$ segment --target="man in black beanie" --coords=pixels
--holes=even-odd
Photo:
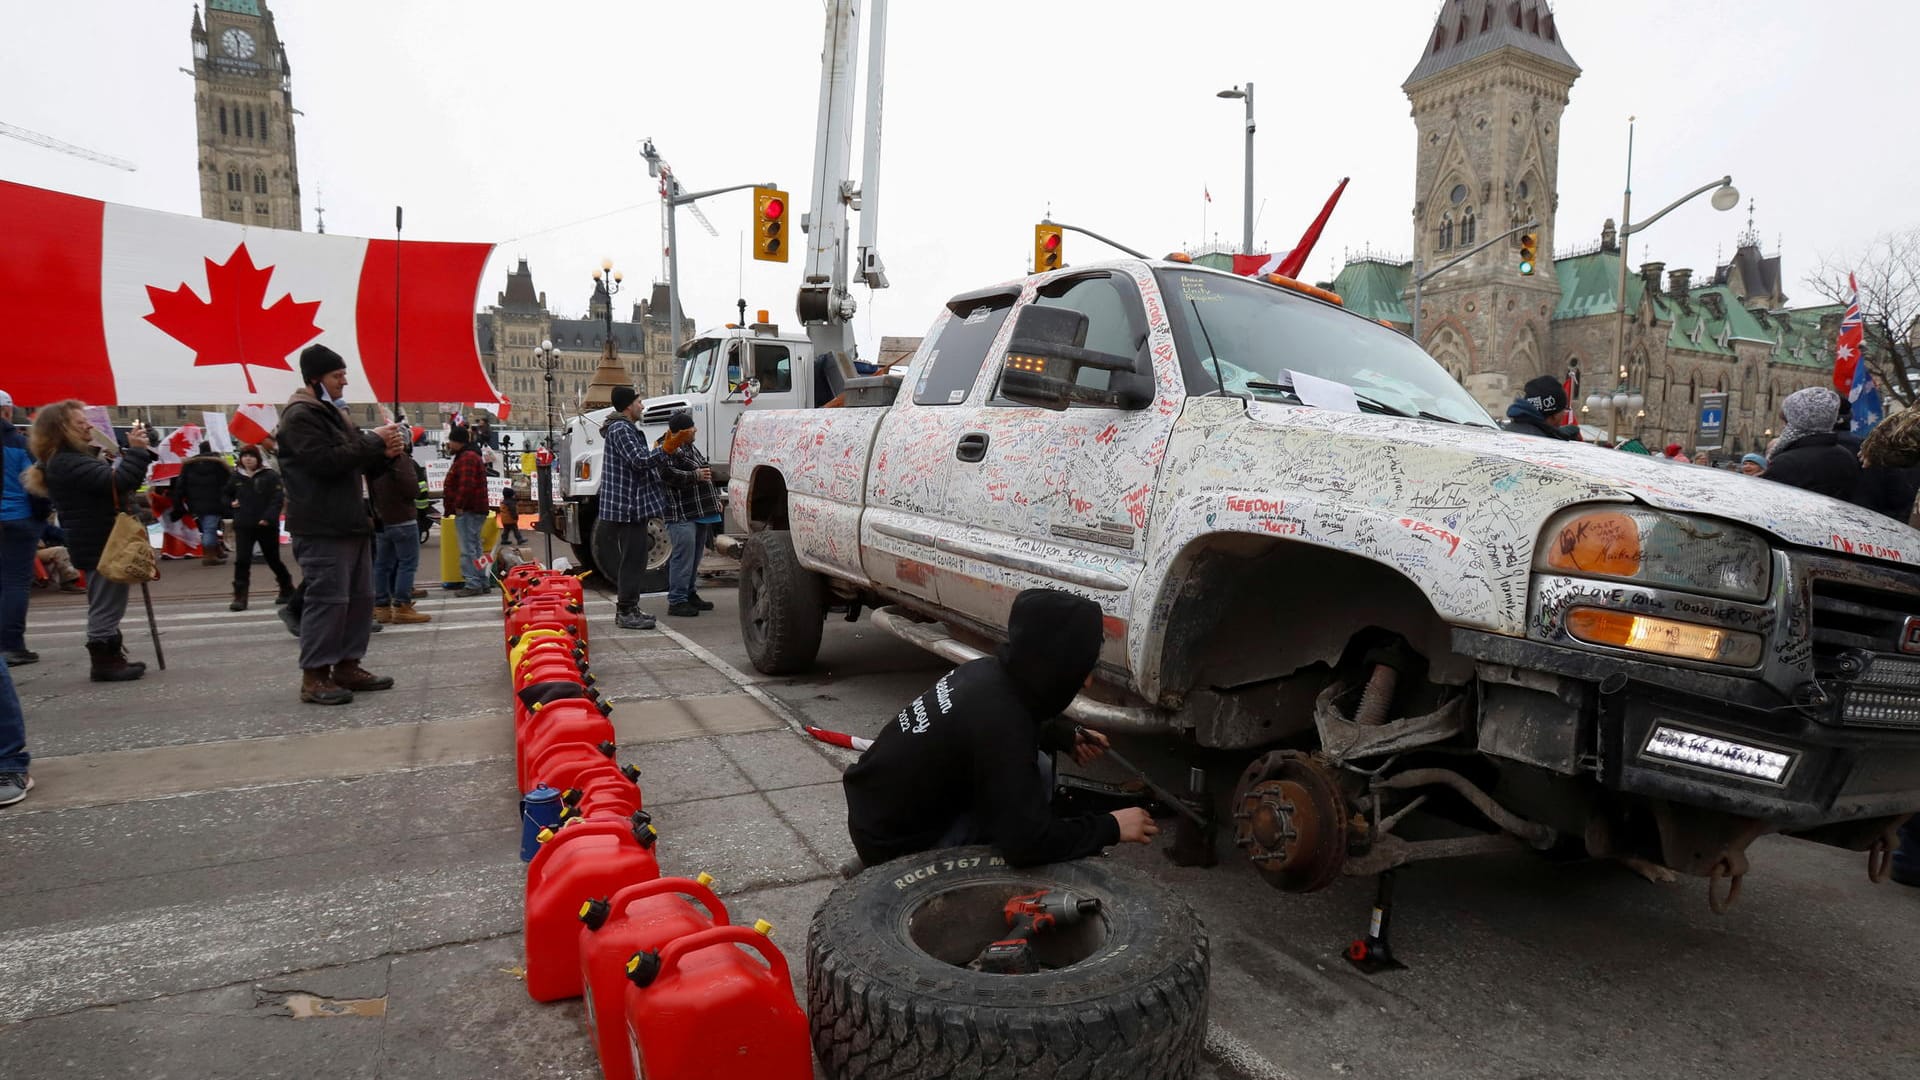
[[[1095,759],[1108,744],[1103,734],[1079,729],[1060,713],[1092,678],[1102,640],[1102,611],[1094,602],[1056,590],[1030,589],[1017,595],[1010,614],[1007,643],[995,655],[961,665],[908,705],[875,738],[874,743],[843,776],[850,834],[861,862],[868,866],[933,848],[982,843],[994,845],[1015,867],[1080,858],[1119,842],[1147,843],[1158,829],[1139,807],[1060,818],[1051,813],[1051,752],[1069,752],[1082,763]]]
[[[351,703],[354,692],[390,689],[393,679],[366,671],[361,665],[371,633],[373,605],[371,540],[374,526],[365,491],[364,476],[386,470],[388,460],[404,452],[405,442],[398,424],[389,423],[369,432],[360,431],[341,408],[348,374],[341,355],[317,343],[301,352],[300,367],[303,383],[284,408],[276,438],[286,494],[286,520],[295,557],[303,572],[304,601],[299,620],[302,701],[326,705]]]
[[[1509,407],[1505,427],[1510,432],[1565,441],[1579,441],[1578,427],[1564,429],[1556,422],[1567,407],[1564,385],[1552,375],[1541,375],[1526,383],[1521,397]]]

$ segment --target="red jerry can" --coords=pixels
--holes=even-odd
[[[532,586],[545,578],[549,572],[537,563],[524,563],[509,570],[501,579],[503,607],[508,606]]]
[[[529,791],[542,783],[559,791],[573,787],[585,772],[598,765],[610,763],[617,751],[615,743],[610,740],[596,745],[574,742],[564,742],[551,747],[529,766],[524,764],[520,772],[523,791]]]
[[[542,830],[542,843],[528,867],[525,892],[524,934],[526,983],[529,994],[537,1001],[555,1001],[580,995],[583,990],[579,957],[579,915],[582,905],[596,897],[607,897],[626,886],[660,877],[655,848],[657,833],[644,811],[627,821],[605,820],[575,822],[555,830]]]
[[[505,639],[509,668],[517,668],[529,651],[542,642],[551,639],[569,649],[579,646],[571,635],[560,629],[554,628],[535,628],[519,634],[509,634]]]
[[[592,682],[590,668],[583,651],[541,646],[528,651],[514,666],[512,674],[517,691],[535,683],[560,680]]]
[[[615,767],[610,764],[582,771],[576,778],[574,786],[563,790],[560,797],[562,805],[559,816],[561,823],[576,819],[627,818],[643,807],[642,789],[639,784],[640,769],[632,764]]]
[[[511,639],[527,631],[537,629],[557,629],[584,642],[588,640],[587,621],[581,605],[556,601],[540,601],[518,605],[505,616],[506,635]]]
[[[662,878],[625,887],[606,900],[590,900],[580,911],[579,953],[589,1031],[607,1080],[635,1080],[624,1017],[625,990],[629,984],[626,965],[635,952],[657,952],[675,939],[729,923],[725,907],[710,889],[711,878],[702,872],[697,879]]]
[[[585,699],[569,699],[541,708],[517,735],[517,760],[526,765],[530,765],[551,749],[565,743],[597,744],[614,741],[614,730],[610,720]],[[521,790],[531,790],[531,786],[523,786]]]
[[[603,715],[610,715],[613,707],[611,702],[600,699],[589,687],[583,693],[578,683],[562,681],[552,681],[533,685],[552,688],[552,695],[545,700],[535,700],[528,704],[516,701],[514,710],[516,747],[525,747],[527,739],[537,732],[541,725],[539,718],[555,707],[566,705],[590,707]]]
[[[635,1074],[653,1080],[810,1080],[814,1076],[807,1020],[794,997],[788,964],[767,937],[772,927],[762,920],[752,927],[720,926],[676,939],[656,952],[636,952],[627,964],[629,982],[625,1000],[629,1047]],[[741,950],[738,945],[750,946],[759,958]]]
[[[585,599],[584,588],[580,579],[570,575],[549,573],[529,577],[527,586],[515,598],[521,600],[536,597],[544,598],[553,597],[576,604],[583,604]]]

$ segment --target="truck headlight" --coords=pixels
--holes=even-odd
[[[1717,521],[1637,507],[1608,506],[1571,509],[1550,521],[1535,554],[1535,569],[1571,576],[1618,580],[1757,603],[1766,601],[1771,586],[1771,554],[1768,542],[1755,532]]]

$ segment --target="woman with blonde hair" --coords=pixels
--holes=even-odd
[[[72,565],[88,574],[87,648],[92,660],[91,677],[94,681],[123,681],[141,678],[145,664],[128,661],[119,627],[128,603],[128,585],[109,581],[95,570],[120,508],[143,482],[154,458],[145,429],[137,426],[128,436],[128,446],[112,464],[93,443],[94,429],[84,414],[85,403],[70,399],[42,407],[37,413],[28,440],[30,454],[36,463],[23,474],[28,490],[52,499],[67,537]]]

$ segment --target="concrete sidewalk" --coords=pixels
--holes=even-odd
[[[366,666],[396,678],[396,688],[332,709],[297,702],[296,646],[266,602],[242,614],[225,611],[231,567],[170,564],[153,590],[170,669],[126,685],[87,682],[82,597],[35,593],[28,635],[42,662],[13,670],[26,709],[37,789],[0,817],[0,1058],[6,1073],[44,1077],[585,1077],[598,1075],[578,1003],[537,1005],[520,982],[522,895],[510,712],[497,597],[456,599],[437,590],[419,606],[436,621],[375,636]],[[638,763],[667,873],[711,873],[738,921],[768,918],[799,976],[807,922],[849,851],[834,759],[790,727],[738,671],[674,634],[615,631],[608,600],[590,601],[593,667],[611,697],[623,760]],[[137,594],[124,630],[135,659],[154,659]]]

